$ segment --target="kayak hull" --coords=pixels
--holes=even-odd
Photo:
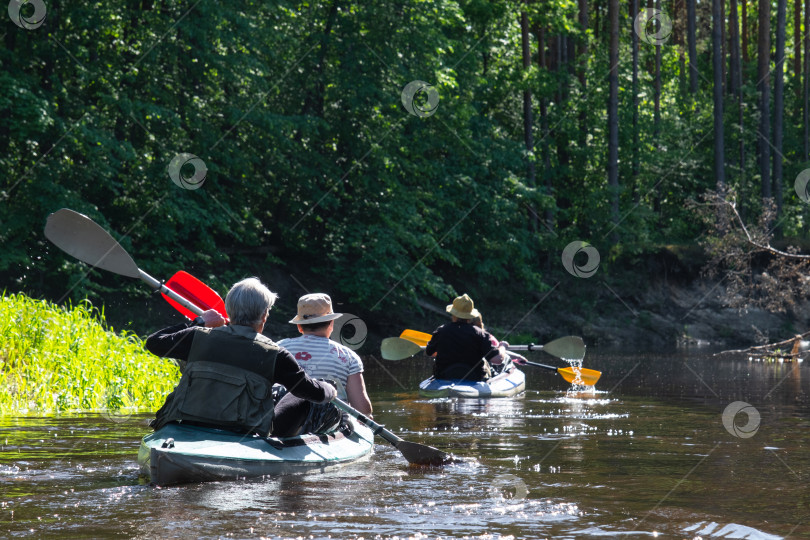
[[[152,483],[161,486],[194,482],[232,480],[256,477],[324,471],[368,456],[373,451],[373,432],[357,422],[353,422],[354,433],[346,437],[342,432],[326,435],[308,435],[285,439],[264,439],[257,436],[242,435],[228,431],[180,424],[170,424],[143,438],[138,452],[138,461],[142,474],[148,477]]]
[[[500,374],[486,381],[479,381],[449,380],[430,378],[420,383],[419,392],[420,396],[431,398],[459,397],[466,398],[493,398],[510,397],[525,391],[525,374],[517,368],[512,367],[506,372]]]

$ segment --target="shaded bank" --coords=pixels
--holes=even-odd
[[[614,260],[603,259],[598,271],[590,278],[578,278],[564,271],[561,263],[545,268],[549,285],[546,290],[530,290],[516,283],[497,287],[467,279],[458,268],[446,268],[445,278],[458,293],[469,292],[484,315],[484,322],[496,337],[515,343],[543,343],[564,335],[581,335],[589,346],[623,347],[629,350],[671,350],[680,345],[706,345],[739,348],[769,340],[778,341],[810,329],[810,304],[798,304],[793,313],[770,313],[756,307],[743,311],[726,306],[726,290],[722,279],[708,279],[701,275],[706,258],[698,248],[667,246],[649,254],[620,257]],[[452,298],[420,297],[415,309],[404,303],[372,310],[374,306],[351,303],[333,275],[312,271],[305,260],[289,259],[282,265],[253,265],[252,272],[279,294],[279,299],[270,313],[265,334],[274,339],[295,336],[295,328],[286,322],[295,314],[297,297],[308,292],[327,292],[332,296],[336,311],[353,314],[363,321],[365,335],[353,341],[362,344],[359,354],[378,354],[381,338],[399,335],[405,327],[430,332],[449,319],[444,307]],[[183,317],[157,295],[146,293],[146,288],[136,283],[135,294],[130,281],[101,273],[92,278],[109,286],[116,285],[129,294],[103,293],[106,321],[114,327],[144,336],[155,330],[182,321]],[[213,277],[199,276],[224,297],[226,291]],[[347,328],[349,338],[355,329]]]
[[[598,271],[591,278],[581,278],[552,269],[548,275],[549,289],[542,291],[529,291],[518,285],[495,287],[458,281],[454,284],[458,292],[470,292],[482,313],[488,329],[497,337],[515,343],[543,343],[563,335],[579,335],[591,346],[623,347],[627,350],[652,350],[670,351],[679,346],[712,346],[734,348],[789,338],[810,329],[810,303],[797,303],[791,312],[776,313],[753,307],[742,310],[728,306],[729,295],[722,277],[711,279],[702,274],[707,259],[698,247],[665,246],[650,254],[621,257],[614,261],[603,261]],[[429,332],[448,320],[443,299],[420,299],[421,313],[390,313],[382,317],[384,333],[395,336],[406,326]]]

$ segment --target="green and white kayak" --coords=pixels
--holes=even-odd
[[[373,449],[373,433],[369,428],[351,419],[354,432],[347,437],[341,430],[325,435],[308,434],[298,437],[282,439],[243,435],[228,431],[182,424],[169,424],[142,439],[138,455],[138,461],[143,475],[148,477],[152,483],[163,486],[182,483],[241,479],[245,478],[299,473],[313,471],[319,472],[369,456]]]

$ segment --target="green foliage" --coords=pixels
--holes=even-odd
[[[86,302],[69,309],[17,294],[4,294],[0,298],[0,389],[0,414],[41,413],[87,410],[99,410],[112,416],[130,415],[133,410],[158,408],[179,379],[179,373],[174,364],[145,352],[139,337],[125,332],[119,335],[105,329],[103,315]]]
[[[589,3],[590,28],[580,27],[577,2],[566,0],[528,4],[511,0],[439,0],[347,3],[327,1],[231,4],[211,1],[134,4],[115,0],[102,3],[82,1],[49,5],[46,23],[32,31],[9,26],[0,55],[0,170],[7,171],[0,180],[0,272],[10,289],[50,298],[95,299],[121,282],[116,276],[84,275],[87,269],[52,247],[40,234],[47,214],[64,206],[82,211],[117,235],[141,266],[164,278],[183,267],[222,291],[236,278],[281,265],[327,276],[345,300],[380,309],[389,303],[414,309],[417,297],[434,296],[446,300],[461,280],[491,285],[519,282],[532,291],[547,290],[559,268],[559,252],[572,240],[587,240],[602,252],[638,255],[665,243],[691,242],[704,231],[683,203],[712,187],[710,52],[703,11],[699,19],[700,92],[689,95],[682,47],[671,41],[662,47],[660,112],[657,121],[653,106],[655,46],[639,44],[638,172],[634,171],[630,43],[633,25],[622,2],[620,42],[620,222],[614,233],[606,174],[608,39],[604,4]],[[755,59],[745,66],[743,130],[739,131],[732,98],[726,99],[728,181],[752,211],[758,211]],[[441,97],[436,113],[424,119],[408,113],[401,101],[402,88],[415,79],[433,84]],[[182,151],[203,159],[208,174],[201,189],[185,190],[172,183],[166,167]],[[785,126],[786,179],[801,170],[799,114]],[[784,232],[805,235],[808,225],[795,194],[786,189]],[[534,115],[534,149],[523,146],[523,90],[531,90]],[[526,9],[531,23],[532,67],[522,68],[520,11]],[[548,67],[537,66],[537,28],[545,29]],[[736,163],[739,136],[746,147],[746,163]],[[786,110],[799,110],[795,91],[788,91]],[[537,165],[534,183],[526,175],[530,159]],[[145,294],[133,282],[129,294]],[[568,59],[559,51],[567,42]]]

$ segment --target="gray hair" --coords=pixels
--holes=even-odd
[[[271,291],[256,278],[252,277],[241,280],[233,285],[226,295],[225,306],[231,324],[247,326],[252,326],[261,322],[263,317],[273,307],[278,295]]]

